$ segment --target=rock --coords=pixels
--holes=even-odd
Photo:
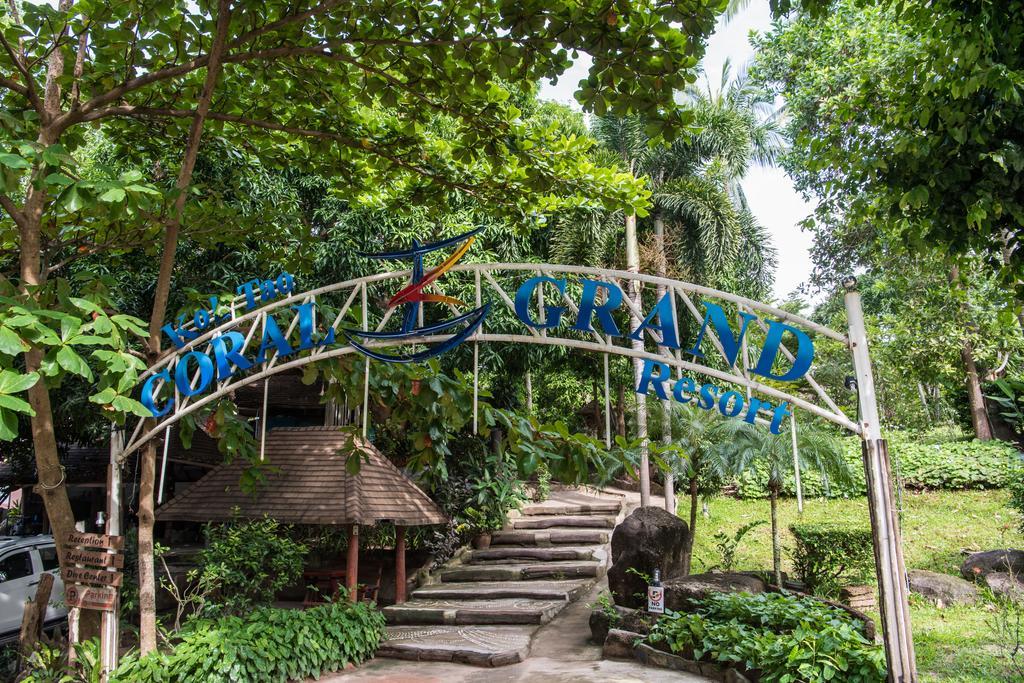
[[[689,660],[679,656],[652,647],[646,644],[638,644],[633,650],[633,655],[636,660],[646,666],[656,667],[693,674],[722,683],[749,683],[749,680],[735,669],[720,666],[714,663]]]
[[[611,540],[612,564],[608,571],[608,582],[616,604],[634,608],[646,606],[647,583],[630,568],[647,576],[653,576],[654,570],[659,569],[663,579],[681,573],[684,550],[689,534],[688,526],[683,520],[659,507],[648,506],[638,508],[614,529]]]
[[[975,604],[979,596],[977,586],[959,577],[925,570],[914,569],[908,572],[910,590],[921,595],[940,608],[955,605]]]
[[[984,576],[985,583],[996,595],[1018,601],[1024,601],[1024,582],[1009,573],[1003,572],[992,572]]]
[[[745,592],[755,594],[763,593],[767,590],[768,584],[756,576],[732,573],[708,573],[670,579],[664,583],[665,589],[665,608],[677,612],[690,612],[700,602],[715,593],[728,593]]]
[[[632,659],[635,644],[643,638],[641,634],[619,629],[610,629],[604,641],[602,649],[602,654],[603,658],[609,658]]]
[[[977,580],[993,572],[1003,572],[1017,576],[1024,577],[1024,551],[1013,549],[998,549],[970,554],[961,566],[961,573],[966,579]]]
[[[649,633],[655,619],[654,615],[649,615],[643,610],[627,608],[615,605],[615,617],[606,609],[597,609],[592,612],[589,620],[592,636],[592,642],[599,644],[603,643],[610,629],[616,629],[625,630],[645,635]]]

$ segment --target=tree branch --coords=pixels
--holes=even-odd
[[[24,216],[14,203],[6,194],[0,193],[0,205],[10,216],[15,223],[19,228],[23,227],[24,220]]]
[[[34,79],[22,60],[0,31],[0,42],[12,60],[15,66],[25,81],[22,94],[27,97],[33,108],[42,116],[43,110],[43,104],[36,91]]]
[[[479,196],[478,189],[471,185],[448,179],[425,168],[383,151],[378,147],[365,147],[362,141],[338,133],[288,126],[274,122],[247,118],[236,115],[208,112],[207,118],[254,128],[269,130],[302,136],[335,141],[347,147],[378,156],[400,167],[435,181],[442,185],[463,191],[473,196]],[[140,117],[188,118],[194,115],[193,110],[151,108],[125,105],[94,112],[83,120],[92,120],[106,116],[117,115]]]

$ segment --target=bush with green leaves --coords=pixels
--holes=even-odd
[[[183,683],[197,681],[208,683],[232,683],[236,681],[282,682],[320,676],[324,672],[337,671],[349,664],[358,664],[372,656],[384,635],[384,617],[370,604],[349,602],[343,597],[338,601],[303,610],[259,608],[244,616],[226,616],[215,620],[195,619],[174,637],[173,651],[157,652],[141,657],[134,653],[126,656],[111,679],[112,683]]]
[[[658,620],[647,639],[650,643],[667,645],[671,651],[689,659],[710,661],[747,671],[757,670],[758,680],[768,683],[843,681],[847,683],[874,683],[886,680],[884,650],[864,636],[863,624],[845,612],[812,598],[780,593],[711,595],[695,612],[685,614],[669,613]]]
[[[278,591],[298,580],[302,573],[307,547],[289,538],[291,527],[281,527],[276,520],[266,517],[262,519],[209,525],[203,530],[208,544],[198,555],[198,570],[189,578],[199,581],[210,593],[213,599],[205,603],[201,615],[206,617],[243,613],[256,606],[269,605]]]
[[[874,567],[872,536],[870,529],[830,523],[798,523],[788,527],[796,540],[796,547],[791,551],[796,574],[813,594],[836,598],[842,581],[853,582],[868,580]]]
[[[1011,444],[1003,441],[949,440],[935,442],[911,432],[890,432],[885,435],[889,443],[889,449],[894,475],[899,476],[906,488],[918,490],[937,489],[951,490],[1001,488],[1008,486],[1015,480],[1013,473],[1021,459],[1021,453]],[[845,485],[826,481],[813,471],[802,473],[802,490],[805,497],[846,498],[866,495],[866,490],[861,451],[861,441],[857,436],[843,439],[844,455],[853,476],[853,481]],[[767,497],[768,472],[763,466],[755,466],[754,470],[741,477],[738,482],[738,495],[742,498],[758,498]],[[795,481],[791,471],[784,476],[783,494],[795,496]]]

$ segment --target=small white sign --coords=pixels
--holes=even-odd
[[[663,614],[665,610],[664,599],[664,588],[660,586],[648,586],[648,602],[647,611],[650,613]]]

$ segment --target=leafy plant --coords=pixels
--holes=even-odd
[[[598,595],[595,601],[587,605],[588,609],[600,609],[608,619],[610,625],[614,628],[616,624],[618,624],[622,617],[616,608],[612,595],[610,591],[603,590]]]
[[[869,529],[852,527],[838,524],[816,523],[790,524],[790,531],[796,539],[796,546],[792,552],[794,567],[798,576],[806,585],[809,590],[817,595],[832,597],[838,595],[841,580],[861,581],[870,575],[874,565],[872,537]]]
[[[1012,425],[1017,433],[1024,434],[1024,379],[1012,378],[1000,378],[991,383],[997,392],[985,395],[999,406],[999,415],[1011,425]]]
[[[719,569],[727,572],[732,570],[734,565],[736,553],[740,543],[745,536],[756,527],[767,524],[766,520],[755,520],[742,526],[731,536],[723,532],[716,533],[713,538],[721,560],[718,564],[712,566],[709,570]]]
[[[759,681],[779,683],[841,681],[848,683],[874,683],[886,680],[884,651],[865,637],[860,623],[846,613],[814,599],[779,593],[746,594],[713,594],[692,614],[667,614],[656,623],[647,639],[651,643],[664,643],[673,651],[685,657],[728,665],[747,671],[756,670]]]
[[[112,683],[168,683],[180,681],[202,681],[206,683],[232,683],[236,681],[282,682],[320,676],[324,672],[336,671],[350,664],[358,664],[373,655],[384,633],[384,618],[373,606],[363,603],[351,603],[343,596],[337,601],[302,611],[262,607],[242,616],[225,616],[215,620],[198,619],[191,622],[177,635],[172,651],[154,653],[141,657],[134,653],[126,656],[111,679]]]
[[[534,502],[542,502],[546,500],[550,497],[551,485],[551,473],[545,462],[541,462],[536,471],[536,475],[537,479],[533,497]]]
[[[100,683],[102,670],[99,654],[99,642],[96,638],[74,644],[75,660],[73,664],[68,662],[67,652],[57,644],[43,641],[38,642],[35,649],[26,659],[23,676],[20,680],[23,683]]]
[[[1014,472],[1021,455],[1014,445],[1000,440],[982,441],[944,438],[940,440],[916,432],[894,431],[886,434],[894,470],[906,488],[918,490],[944,489],[948,490],[1002,488],[1010,485],[1015,481]],[[850,477],[849,482],[823,476],[816,467],[808,467],[801,477],[804,497],[846,498],[866,495],[860,440],[857,436],[842,439],[843,457],[847,464]],[[741,498],[762,498],[768,496],[768,466],[756,464],[737,479],[738,493]],[[783,472],[781,494],[795,496],[795,482],[792,471]]]
[[[200,593],[206,597],[199,604],[203,616],[216,616],[220,614],[241,614],[256,606],[269,605],[278,591],[298,580],[302,572],[306,547],[286,536],[287,528],[281,528],[277,521],[266,517],[259,520],[206,525],[204,532],[208,546],[198,554],[198,568],[189,573],[189,581],[198,581]]]

